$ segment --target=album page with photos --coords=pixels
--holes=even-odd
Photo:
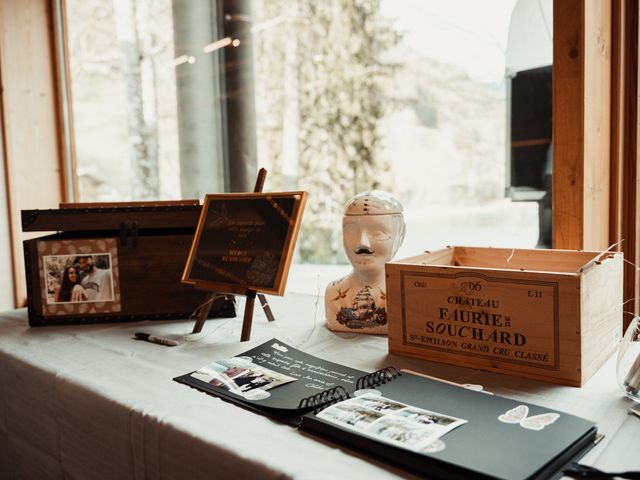
[[[401,371],[398,376],[367,388],[357,390],[354,397],[311,412],[303,416],[301,428],[363,452],[377,458],[432,478],[453,479],[483,478],[498,479],[538,479],[551,478],[567,464],[584,454],[594,443],[597,431],[593,422],[568,414],[538,406],[464,388]]]
[[[277,339],[273,339],[259,346],[232,358],[216,360],[191,373],[175,378],[176,381],[263,413],[282,417],[289,416],[298,421],[301,414],[327,402],[348,398],[355,390],[358,378],[365,376],[366,372],[340,365],[303,352]]]

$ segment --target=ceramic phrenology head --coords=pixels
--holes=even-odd
[[[345,251],[355,271],[363,273],[372,273],[384,268],[384,264],[393,257],[402,243],[405,232],[405,224],[403,216],[403,208],[399,201],[389,193],[377,190],[373,190],[356,195],[346,204],[343,217],[343,243]]]

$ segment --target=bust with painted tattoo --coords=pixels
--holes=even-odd
[[[347,256],[353,267],[352,271],[346,276],[329,284],[325,292],[325,307],[327,327],[334,331],[340,331],[375,334],[387,334],[387,324],[385,273],[384,266],[387,261],[391,260],[402,243],[405,232],[405,225],[402,206],[398,200],[387,192],[375,190],[358,194],[347,203],[344,211],[342,228],[343,234],[343,245]]]

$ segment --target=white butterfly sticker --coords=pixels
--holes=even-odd
[[[528,417],[529,409],[526,405],[518,405],[518,406],[502,414],[498,418],[498,420],[504,423],[513,424],[520,424],[521,427],[531,430],[539,431],[555,422],[560,416],[560,414],[552,412]]]

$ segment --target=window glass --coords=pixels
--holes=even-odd
[[[72,95],[72,115],[79,195],[80,201],[119,201],[161,198],[176,199],[181,197],[178,155],[177,121],[171,0],[119,0],[112,2],[97,0],[66,0],[68,62]]]
[[[259,2],[254,11],[254,33],[259,161],[278,177],[279,187],[308,189],[310,195],[299,245],[298,262],[346,265],[340,228],[343,206],[350,197],[363,190],[379,188],[393,192],[404,205],[408,232],[397,258],[451,245],[535,247],[539,242],[545,158],[550,147],[550,88],[546,95],[548,134],[535,153],[537,167],[520,166],[534,180],[518,182],[511,173],[511,106],[509,94],[512,80],[532,66],[523,60],[508,75],[506,62],[510,22],[515,0],[474,1],[368,0],[324,2],[271,0]],[[533,17],[549,20],[550,12],[537,5],[551,2],[524,2],[525,12],[515,60],[534,54],[540,57],[538,48],[520,44]],[[537,100],[526,92],[518,115],[529,112]],[[550,27],[537,25],[551,47]],[[318,267],[308,266],[309,276],[317,277]],[[330,269],[324,281],[344,269]]]
[[[81,201],[96,201],[159,198],[172,199],[193,196],[184,178],[202,175],[185,156],[185,143],[201,140],[202,155],[223,155],[216,118],[222,119],[222,129],[235,130],[238,118],[229,118],[213,101],[242,95],[244,91],[206,90],[218,81],[215,60],[207,71],[203,66],[216,53],[227,70],[245,68],[255,96],[257,163],[268,169],[267,190],[308,190],[309,197],[294,262],[307,266],[314,279],[323,264],[330,276],[349,267],[342,246],[341,219],[343,206],[351,196],[371,188],[391,191],[404,204],[407,234],[397,258],[449,245],[532,247],[542,243],[539,228],[546,201],[550,211],[550,178],[541,176],[550,171],[550,108],[545,119],[549,130],[512,134],[514,105],[526,113],[538,103],[526,78],[551,80],[544,72],[528,77],[519,73],[533,67],[525,62],[510,70],[507,52],[519,59],[527,49],[540,57],[538,48],[521,49],[533,24],[550,43],[550,1],[504,0],[453,0],[446,2],[431,0],[263,0],[250,2],[250,15],[224,15],[224,1],[119,0],[115,2],[67,0],[68,58],[72,88],[74,137]],[[229,20],[251,22],[249,38],[224,37],[220,25]],[[254,60],[250,66],[224,61],[224,51],[235,48],[249,49]],[[518,38],[508,36],[514,7],[521,12]],[[511,165],[516,158],[531,158],[520,149],[535,146],[535,160],[516,160],[526,166]],[[198,117],[184,118],[186,112],[210,113],[211,127]],[[188,48],[173,37],[190,32]],[[204,26],[201,8],[210,8]],[[551,69],[542,59],[534,67]],[[550,103],[551,92],[538,88]],[[512,83],[519,77],[526,90]],[[200,68],[190,81],[180,81]],[[185,110],[184,98],[192,102]]]

